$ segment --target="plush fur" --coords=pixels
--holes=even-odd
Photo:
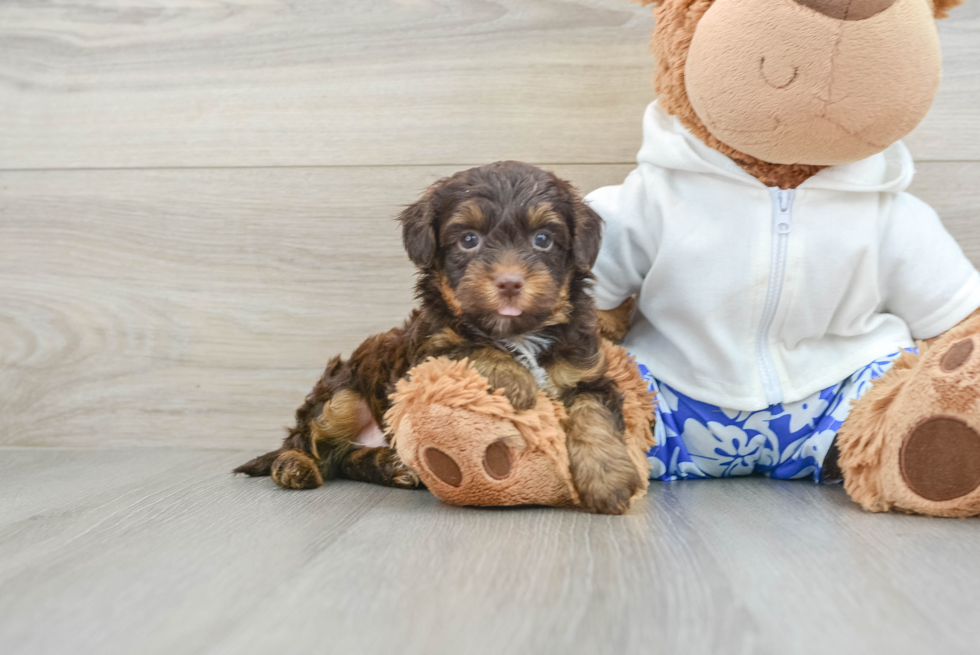
[[[837,440],[846,489],[853,499],[867,509],[877,512],[892,510],[952,517],[980,515],[980,486],[970,489],[973,478],[980,485],[980,311],[953,329],[928,343],[921,343],[921,356],[905,353],[855,406],[840,432]],[[925,450],[918,452],[909,447],[914,433],[930,420],[938,420],[943,429],[937,430]],[[917,466],[926,474],[917,478],[912,469]],[[968,491],[958,496],[957,487]]]

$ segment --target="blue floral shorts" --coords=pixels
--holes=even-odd
[[[657,444],[647,455],[651,464],[651,479],[666,481],[682,479],[740,476],[757,473],[780,479],[813,478],[816,483],[823,483],[823,461],[837,433],[851,409],[852,401],[859,399],[870,389],[873,381],[886,373],[902,350],[868,364],[843,381],[797,402],[773,405],[764,409],[750,412],[724,409],[695,400],[680,393],[654,378],[646,366],[638,364],[639,372],[657,395],[655,435]]]

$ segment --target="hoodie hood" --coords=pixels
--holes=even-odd
[[[667,169],[720,176],[758,187],[765,185],[741,168],[734,160],[705,144],[690,133],[676,117],[669,115],[655,101],[646,110],[643,123],[645,136],[637,158],[638,164],[650,164]],[[913,160],[906,146],[900,141],[893,144],[883,152],[857,162],[826,168],[804,182],[799,188],[854,192],[897,193],[906,190],[913,180],[915,170]]]

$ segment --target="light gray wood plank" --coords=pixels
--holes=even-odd
[[[938,213],[946,227],[955,237],[976,266],[980,269],[980,163],[970,162],[959,162],[946,164],[920,163],[917,167],[917,172],[915,180],[909,191],[929,203]]]
[[[642,109],[651,99],[652,60],[647,47],[652,18],[649,11],[621,0],[297,0],[240,0],[214,5],[189,1],[167,6],[141,1],[116,9],[85,2],[68,7],[24,1],[0,5],[0,164],[4,168],[289,165],[371,165],[487,162],[499,159],[569,162],[627,161],[638,149]]]
[[[350,352],[367,335],[400,324],[410,309],[413,270],[402,251],[394,215],[430,182],[455,170],[451,167],[384,167],[347,169],[159,171],[64,171],[0,173],[0,444],[96,447],[125,445],[270,448],[332,354]],[[975,263],[980,264],[980,234],[975,213],[980,205],[980,164],[923,163],[913,190],[935,206]],[[630,165],[556,167],[556,172],[577,182],[584,191],[623,180]]]
[[[980,112],[976,111],[980,103],[980,4],[972,1],[952,10],[949,18],[937,23],[943,50],[943,80],[933,107],[923,122],[905,141],[918,161],[980,160]]]
[[[980,521],[868,514],[849,502],[841,488],[755,479],[654,484],[649,495],[626,517],[600,517],[547,508],[479,509],[445,507],[428,494],[337,481],[312,492],[278,491],[270,481],[230,477],[226,472],[244,453],[164,449],[105,452],[0,448],[0,458],[18,463],[19,479],[0,476],[0,507],[11,494],[48,496],[3,525],[0,553],[0,651],[7,653],[266,653],[272,651],[358,653],[610,653],[687,652],[764,653],[973,652],[972,617],[980,597],[976,551]],[[114,501],[102,480],[114,474],[124,477],[144,472],[144,481]],[[54,475],[79,491],[62,497],[44,490]],[[23,553],[16,566],[5,566],[9,553]]]
[[[88,1],[68,5],[19,0],[0,4],[0,168],[454,164],[520,159],[532,162],[629,162],[639,147],[641,114],[653,95],[649,36],[653,23],[650,10],[622,0],[246,0],[218,4],[140,0],[116,7]],[[939,27],[945,51],[946,79],[931,114],[908,141],[919,160],[980,160],[980,6],[959,7]]]

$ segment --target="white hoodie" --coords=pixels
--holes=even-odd
[[[638,294],[636,315],[623,345],[660,380],[689,397],[727,409],[755,411],[780,402],[794,402],[841,381],[875,359],[948,330],[980,306],[980,275],[928,205],[904,192],[913,178],[914,166],[907,148],[898,142],[882,153],[855,163],[825,169],[792,191],[766,187],[726,156],[702,143],[654,103],[645,111],[643,143],[636,168],[621,185],[600,188],[586,200],[607,221],[602,249],[595,267],[597,307],[612,310],[631,295]]]

